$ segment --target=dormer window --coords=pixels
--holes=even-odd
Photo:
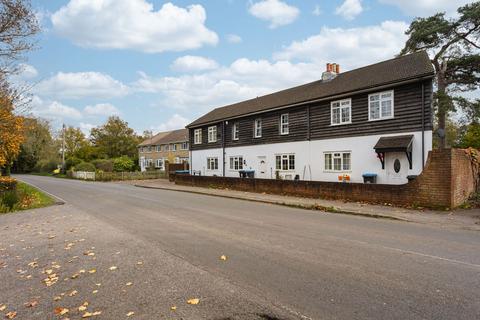
[[[331,125],[336,125],[347,124],[351,123],[351,99],[345,99],[343,100],[335,101],[331,103]]]

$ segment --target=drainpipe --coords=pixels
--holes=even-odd
[[[422,123],[422,171],[423,171],[425,164],[425,121],[425,91],[424,84],[422,81],[422,115],[421,119]]]
[[[223,173],[223,177],[225,177],[225,142],[225,124],[229,122],[225,121],[223,121],[222,124],[222,161],[223,167],[222,169]]]

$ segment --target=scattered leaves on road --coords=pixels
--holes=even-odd
[[[133,316],[135,314],[132,310],[131,312],[128,312],[126,316],[129,317]]]
[[[197,298],[192,298],[194,299],[190,299],[186,302],[188,303],[186,304],[195,305],[199,304],[200,300]]]
[[[38,305],[38,301],[34,300],[33,301],[25,303],[25,305],[24,303],[25,307],[31,308],[36,306]]]
[[[109,268],[110,271],[114,271],[118,269],[117,268],[116,266],[113,266]]]
[[[69,311],[69,309],[60,307],[56,307],[58,308],[55,308],[54,313],[57,315],[64,315],[68,313]]]
[[[177,309],[177,307],[176,306],[172,306],[171,309],[172,311],[176,311]]]
[[[6,305],[4,304],[2,305],[0,305],[0,312],[5,310],[6,309]]]
[[[222,255],[221,257],[220,255],[220,260],[225,261],[227,260],[227,256],[226,255]]]
[[[7,319],[13,319],[17,316],[17,312],[13,311],[9,312],[5,315]]]
[[[100,311],[96,311],[94,312],[85,312],[82,316],[82,318],[89,318],[95,316],[101,315],[102,312]]]

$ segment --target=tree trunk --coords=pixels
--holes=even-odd
[[[446,148],[446,118],[448,106],[445,106],[446,102],[443,98],[446,92],[446,83],[444,75],[442,71],[437,72],[437,79],[438,87],[437,94],[439,98],[438,101],[438,108],[437,112],[438,124],[438,128],[444,134],[439,135],[439,148],[442,149]]]

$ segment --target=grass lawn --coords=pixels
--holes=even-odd
[[[25,183],[18,181],[16,191],[8,192],[0,196],[0,213],[5,213],[44,207],[52,205],[55,203],[55,200],[46,194],[35,188]]]

